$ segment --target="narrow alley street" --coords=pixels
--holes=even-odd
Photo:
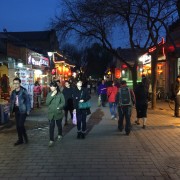
[[[133,109],[132,122],[132,130],[130,136],[125,136],[125,132],[119,132],[117,128],[117,121],[111,120],[108,106],[104,108],[97,107],[97,98],[94,94],[91,101],[93,105],[92,109],[92,113],[88,118],[87,129],[88,127],[87,135],[85,140],[81,140],[76,139],[76,127],[71,124],[67,127],[64,127],[64,137],[62,141],[56,141],[54,146],[50,148],[48,146],[49,137],[48,132],[48,124],[46,114],[46,106],[39,110],[34,110],[27,120],[26,124],[28,131],[29,139],[30,143],[14,147],[13,143],[17,140],[15,127],[2,129],[0,133],[0,180],[11,179],[38,179],[52,179],[93,180],[99,179],[106,180],[122,179],[131,180],[146,180],[180,179],[180,119],[172,117],[173,111],[169,109],[168,104],[159,102],[157,110],[148,109],[148,120],[146,130],[142,129],[141,125],[138,126],[134,124],[135,114],[135,109]]]

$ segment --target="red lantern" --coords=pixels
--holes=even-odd
[[[121,77],[121,73],[120,68],[115,68],[115,78],[119,79]]]

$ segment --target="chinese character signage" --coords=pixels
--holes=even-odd
[[[21,80],[21,85],[25,88],[27,89],[31,102],[31,106],[33,109],[33,95],[34,79],[34,74],[33,70],[31,70],[21,69],[19,72],[19,76]]]
[[[28,56],[27,59],[28,57],[28,62],[26,62],[30,65],[41,66],[43,65],[44,66],[49,66],[49,59],[48,58],[43,56],[40,54],[36,53],[32,51],[29,51],[27,55]]]

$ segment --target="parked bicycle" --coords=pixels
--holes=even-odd
[[[166,96],[166,102],[167,102],[170,109],[174,111],[175,103],[173,98],[169,98],[171,97],[168,93]]]
[[[156,92],[156,100],[164,100],[165,99],[165,95],[163,90],[159,88]],[[152,93],[150,97],[149,95],[148,102],[148,104],[150,104],[152,99]]]

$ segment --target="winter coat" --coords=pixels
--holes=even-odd
[[[88,92],[87,88],[82,88],[80,91],[78,88],[74,88],[73,93],[73,98],[74,110],[75,108],[78,112],[79,110],[79,109],[78,105],[80,100],[84,100],[85,102],[89,100],[90,100],[91,97]],[[86,110],[80,110],[83,111],[88,111]]]
[[[116,97],[118,90],[119,89],[115,86],[111,86],[113,87],[108,87],[107,90],[108,102],[113,103],[116,101]]]
[[[34,93],[35,93],[39,95],[40,95],[42,91],[41,86],[37,85],[36,87],[35,85],[33,89]]]
[[[59,120],[63,118],[64,114],[64,110],[63,110],[65,103],[64,95],[63,94],[59,92],[59,93],[53,96],[51,96],[52,92],[48,93],[46,100],[46,104],[48,107],[48,119],[51,120]]]
[[[136,104],[136,100],[134,92],[132,89],[128,89],[130,90],[131,100],[131,106]],[[116,102],[119,107],[120,107],[120,103],[119,105],[120,100],[121,96],[120,98],[120,92],[119,94],[120,88],[118,92],[116,95]],[[127,85],[123,85],[119,88],[124,87],[129,87]],[[126,107],[125,105],[124,107]]]
[[[18,99],[19,107],[18,105],[20,113],[25,113],[29,114],[29,113],[31,109],[31,105],[30,98],[26,89],[22,87],[20,87],[20,90],[18,94]],[[14,110],[16,98],[16,90],[13,90],[10,97],[10,112],[12,113]]]
[[[65,87],[62,92],[64,96],[65,100],[65,104],[64,108],[66,109],[73,110],[73,88],[70,87],[70,88]]]
[[[136,103],[137,107],[139,105],[144,105],[148,103],[148,92],[146,88],[143,84],[139,84],[136,88],[134,92],[135,94],[136,99]]]
[[[107,86],[104,84],[100,84],[98,88],[98,92],[99,96],[101,94],[107,94]]]

